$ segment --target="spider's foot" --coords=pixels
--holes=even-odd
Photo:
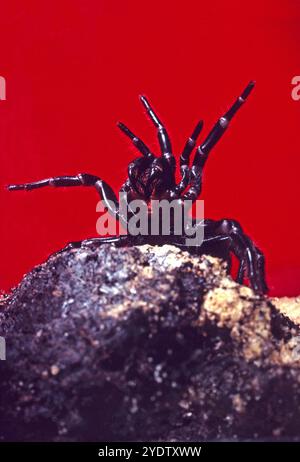
[[[13,185],[8,185],[7,188],[9,191],[22,190],[26,189],[26,184],[11,184]]]

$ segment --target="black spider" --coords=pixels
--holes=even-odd
[[[132,199],[140,198],[148,202],[154,198],[172,200],[190,200],[194,202],[200,194],[202,185],[202,172],[209,153],[226,130],[230,121],[248,97],[254,86],[254,82],[250,82],[241,95],[224,115],[220,118],[201,145],[197,148],[191,167],[189,160],[203,125],[202,120],[197,124],[191,136],[186,143],[180,158],[180,169],[181,177],[180,182],[176,184],[175,175],[176,163],[167,131],[147,100],[144,96],[139,97],[156,129],[161,150],[161,157],[155,157],[148,147],[123,124],[119,123],[119,127],[130,139],[143,156],[130,163],[128,167],[128,178],[119,191],[126,194],[127,206]],[[92,244],[114,243],[121,246],[148,244],[173,244],[198,255],[206,253],[226,259],[231,267],[231,252],[239,259],[239,267],[236,280],[242,284],[246,276],[254,290],[260,293],[265,293],[268,289],[265,281],[264,258],[263,254],[243,231],[238,222],[230,219],[214,220],[206,219],[199,223],[204,227],[204,240],[201,246],[191,247],[186,246],[186,235],[145,235],[134,236],[130,234],[110,237],[94,238],[68,244],[67,248],[79,247],[83,244],[87,245]],[[73,176],[61,176],[30,183],[7,186],[9,190],[31,190],[47,186],[61,187],[66,186],[94,186],[104,202],[117,219],[126,226],[130,217],[130,206],[128,206],[129,213],[127,220],[123,215],[116,196],[111,187],[104,181],[96,176],[88,174],[80,174]],[[115,206],[110,206],[109,201]]]

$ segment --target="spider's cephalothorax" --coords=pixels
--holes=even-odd
[[[142,155],[129,164],[128,171],[128,178],[119,191],[125,195],[129,213],[124,215],[117,198],[111,187],[99,177],[89,174],[80,174],[72,176],[60,176],[25,184],[9,185],[8,190],[31,190],[47,186],[59,187],[64,186],[91,186],[95,188],[112,214],[126,227],[130,218],[130,201],[138,198],[148,202],[152,199],[162,199],[195,202],[201,193],[203,168],[211,150],[226,130],[231,120],[249,95],[254,86],[254,82],[250,82],[241,95],[230,108],[217,122],[203,142],[196,149],[193,161],[190,166],[190,157],[196,145],[196,141],[202,129],[203,121],[199,122],[185,145],[180,157],[180,181],[176,182],[175,176],[176,164],[169,136],[164,125],[158,117],[145,97],[141,96],[141,101],[145,108],[149,117],[156,127],[161,153],[160,157],[155,156],[140,138],[136,137],[122,122],[117,125],[128,136]],[[100,245],[104,243],[114,243],[122,246],[130,245],[153,244],[159,245],[168,244],[173,244],[198,255],[206,253],[226,259],[230,265],[232,252],[238,259],[240,263],[236,280],[242,284],[247,277],[253,289],[259,293],[264,293],[268,290],[265,280],[264,257],[262,253],[244,232],[238,222],[230,219],[214,220],[204,219],[198,225],[204,227],[204,239],[201,246],[189,247],[186,243],[186,235],[133,235],[129,234],[120,236],[91,238],[83,241],[70,243],[66,248],[79,247],[83,245]]]

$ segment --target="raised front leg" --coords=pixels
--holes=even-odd
[[[187,199],[195,201],[201,192],[202,186],[202,177],[203,169],[208,158],[210,152],[225,132],[227,129],[231,120],[244,103],[250,94],[254,86],[254,82],[251,81],[241,94],[236,100],[230,108],[217,122],[201,145],[197,148],[190,174],[190,189],[183,195],[183,199]]]
[[[159,118],[145,96],[140,96],[140,100],[144,106],[150,119],[153,123],[157,129],[157,134],[159,143],[161,150],[162,155],[167,161],[171,167],[171,168],[175,170],[175,160],[174,156],[172,152],[172,148],[170,138],[164,125]]]
[[[142,154],[145,157],[152,160],[156,157],[151,153],[151,152],[147,145],[138,137],[124,124],[120,122],[119,121],[117,125],[123,133],[129,138],[136,147]]]
[[[169,190],[168,197],[170,199],[175,199],[179,198],[186,188],[188,187],[191,177],[189,165],[190,156],[196,144],[197,139],[201,132],[203,125],[203,121],[199,121],[191,135],[188,139],[181,154],[180,159],[180,169],[181,179],[179,183],[173,188]]]

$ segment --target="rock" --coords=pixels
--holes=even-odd
[[[227,275],[225,262],[208,256],[194,257],[172,246],[154,247],[147,246],[124,248],[105,245],[99,248],[89,247],[64,252],[51,258],[28,274],[0,308],[0,335],[6,338],[7,360],[1,361],[0,408],[0,439],[7,441],[188,441],[232,439],[298,439],[300,431],[300,349],[298,325],[278,311],[269,299],[255,295],[250,288],[238,285]]]
[[[300,324],[300,298],[299,296],[297,297],[288,297],[274,298],[271,300],[274,305],[284,314],[287,316],[294,322],[298,325]]]

